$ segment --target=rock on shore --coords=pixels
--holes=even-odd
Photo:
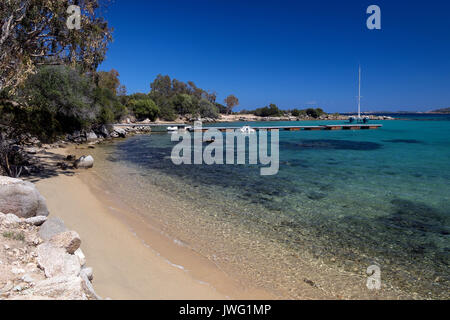
[[[22,218],[28,218],[38,216],[48,216],[48,211],[45,200],[40,194],[33,184],[19,179],[9,178],[10,177],[0,176],[0,212],[14,214]]]
[[[78,169],[79,168],[92,168],[94,165],[94,158],[90,155],[86,156],[83,156],[74,162],[74,167]]]
[[[101,299],[95,292],[91,282],[93,278],[93,269],[86,266],[86,258],[80,247],[81,243],[80,236],[74,231],[69,231],[60,218],[47,218],[47,216],[28,216],[39,211],[35,211],[25,214],[20,210],[16,210],[21,216],[14,214],[0,212],[0,299],[17,300],[46,300],[50,299],[63,300],[76,300]],[[35,186],[30,183],[12,181],[5,177],[0,177],[0,195],[7,195],[15,199],[31,192],[28,188],[26,193],[21,188],[2,190],[12,184],[23,185],[30,188]],[[6,209],[14,207],[7,198],[0,198],[1,202]],[[42,200],[39,192],[35,190],[37,194]]]

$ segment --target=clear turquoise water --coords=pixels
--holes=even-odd
[[[167,134],[136,136],[106,148],[110,162],[138,167],[141,178],[160,187],[175,198],[180,196],[203,208],[206,216],[209,208],[214,208],[214,216],[225,224],[229,220],[244,226],[249,230],[266,234],[266,238],[275,241],[291,251],[304,251],[331,266],[350,271],[376,264],[381,267],[383,280],[405,291],[419,293],[421,297],[449,298],[450,221],[450,116],[407,116],[408,120],[374,121],[383,124],[383,129],[356,131],[320,131],[280,132],[280,172],[274,176],[260,176],[258,166],[245,165],[227,166],[188,165],[174,166],[170,159],[173,143]],[[296,125],[295,122],[264,123],[249,125]],[[320,123],[302,121],[297,125],[316,125]],[[241,208],[241,214],[235,214],[237,208]],[[234,123],[229,126],[246,125]],[[334,121],[319,124],[338,123]]]

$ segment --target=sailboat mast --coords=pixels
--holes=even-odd
[[[358,94],[358,118],[361,118],[361,68],[359,65],[359,77]]]

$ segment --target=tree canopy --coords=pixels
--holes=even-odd
[[[8,87],[13,89],[25,81],[28,76],[36,71],[36,66],[50,64],[68,64],[79,68],[84,71],[95,71],[99,65],[104,59],[108,43],[112,40],[111,31],[106,21],[98,16],[99,0],[70,0],[66,1],[56,0],[1,0],[0,5],[0,90]],[[67,12],[69,5],[78,5],[81,10],[81,30],[70,30],[66,23],[69,16]]]
[[[238,105],[239,105],[239,101],[237,97],[232,94],[228,96],[224,101],[227,107],[227,113],[231,113],[233,108]]]
[[[216,105],[216,93],[207,91],[196,86],[195,82],[189,81],[186,83],[176,79],[172,79],[167,75],[163,75],[159,74],[154,81],[150,84],[151,89],[149,96],[156,104],[160,110],[160,116],[165,120],[174,120],[177,115],[188,115],[212,118],[217,118],[219,115],[219,110]]]

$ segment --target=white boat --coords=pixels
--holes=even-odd
[[[176,126],[171,126],[173,127],[168,127],[167,130],[169,132],[173,132],[178,131],[178,127]]]
[[[249,126],[244,126],[240,129],[240,133],[247,134],[252,134],[256,133],[256,130],[252,128]]]

